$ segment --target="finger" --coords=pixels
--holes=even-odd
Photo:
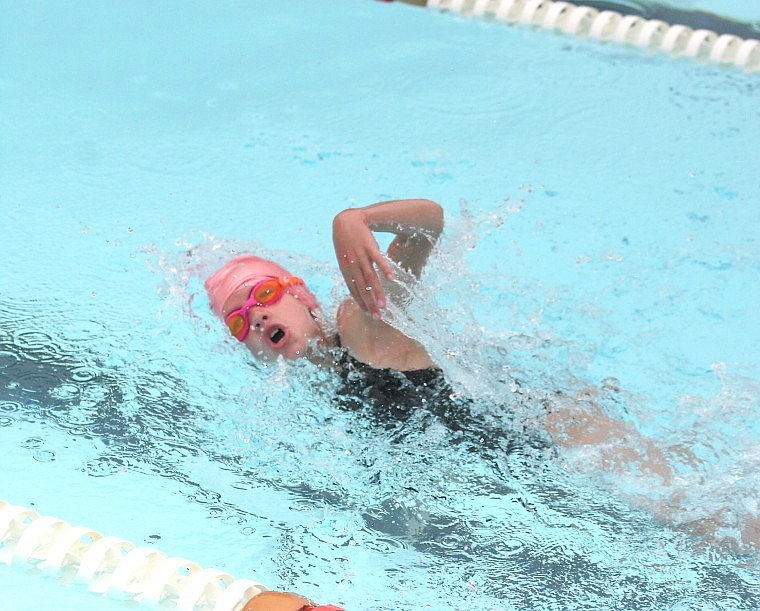
[[[377,254],[374,258],[376,264],[388,280],[393,280],[395,276],[393,269],[388,260],[378,249]]]
[[[359,284],[361,284],[361,280],[357,280],[357,270],[358,262],[355,254],[343,253],[339,258],[339,266],[347,288],[352,298],[364,309],[363,296],[359,289]]]
[[[382,309],[386,307],[386,304],[384,291],[380,283],[380,279],[374,267],[371,267],[371,273],[372,277],[366,282],[366,292],[367,298],[366,300],[370,309],[373,313],[380,314]]]
[[[357,287],[358,285],[357,281],[354,274],[353,270],[347,270],[343,275],[347,287],[351,296],[358,305],[364,310],[364,306],[362,296]]]
[[[371,260],[363,260],[360,267],[362,284],[359,288],[362,293],[364,302],[367,310],[374,314],[380,314],[380,309],[377,302],[377,289],[379,286],[379,279]]]
[[[375,278],[375,284],[373,285],[375,289],[376,301],[380,308],[386,308],[386,303],[385,292],[377,270],[373,269],[373,271]],[[392,268],[385,258],[379,252],[375,260],[375,264],[380,268],[380,272],[384,274],[389,280],[393,280],[394,277]]]
[[[380,313],[375,302],[372,288],[374,272],[371,261],[359,258],[355,263],[351,272],[351,284],[353,289],[352,296],[363,311],[376,317]]]

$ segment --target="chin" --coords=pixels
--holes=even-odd
[[[290,360],[296,360],[305,357],[308,347],[306,343],[303,344],[295,345],[288,347],[288,350],[282,353],[283,358]]]

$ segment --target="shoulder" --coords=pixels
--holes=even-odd
[[[426,369],[436,367],[423,345],[404,334],[384,321],[375,319],[365,314],[350,296],[338,308],[337,323],[341,344],[354,358],[375,368],[392,369],[403,371]]]
[[[368,331],[368,327],[374,320],[365,315],[361,309],[352,298],[349,297],[343,301],[339,307],[337,314],[337,326],[338,334],[340,338],[341,346],[347,349],[362,360],[361,356],[362,350],[371,340],[371,335]]]

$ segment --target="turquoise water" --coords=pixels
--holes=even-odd
[[[735,531],[758,512],[758,318],[759,79],[736,71],[384,3],[342,0],[328,3],[282,2],[237,3],[1,4],[0,39],[0,254],[4,263],[0,284],[1,430],[5,464],[0,476],[0,498],[169,553],[356,610],[439,609],[756,609],[760,604],[756,553],[731,551]],[[446,429],[413,420],[401,440],[331,403],[334,382],[307,365],[260,367],[227,340],[208,310],[199,281],[231,248],[257,249],[280,256],[309,279],[330,310],[342,293],[332,259],[329,222],[338,210],[387,198],[420,196],[440,201],[448,213],[446,234],[424,280],[425,297],[403,323],[411,334],[422,336],[458,392],[475,400],[487,425],[505,424],[514,433],[508,446],[489,449],[475,437],[453,445]],[[535,449],[526,441],[540,436],[540,398],[557,390],[570,394],[598,388],[603,406],[662,443],[693,448],[699,458],[672,486],[596,471],[588,454]],[[78,609],[104,609],[105,601],[75,586],[15,568],[0,570],[3,597],[20,609],[48,609],[51,595]],[[708,544],[687,531],[705,520],[714,536]],[[670,502],[667,524],[652,516]]]

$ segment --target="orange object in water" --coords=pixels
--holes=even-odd
[[[245,606],[243,611],[345,611],[341,608],[333,605],[315,606],[313,602],[302,596],[292,593],[273,591],[265,591],[251,598]]]

